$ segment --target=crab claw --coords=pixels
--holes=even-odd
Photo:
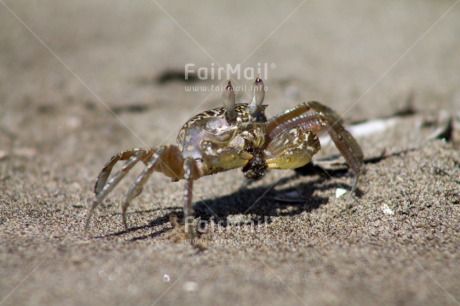
[[[267,120],[264,113],[265,108],[266,107],[262,105],[265,95],[265,89],[264,84],[261,78],[258,76],[255,81],[254,86],[253,92],[253,96],[252,100],[248,106],[250,115],[251,115],[252,121],[260,122],[264,122]]]
[[[230,81],[228,81],[228,83],[224,90],[223,95],[223,104],[226,111],[226,112],[225,116],[228,122],[234,122],[237,116],[235,105],[235,93],[232,86]]]

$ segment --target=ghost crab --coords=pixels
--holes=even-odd
[[[223,106],[203,112],[193,117],[180,129],[177,139],[177,145],[164,145],[157,148],[135,148],[120,152],[111,158],[99,174],[95,186],[96,197],[88,211],[85,228],[88,228],[94,210],[134,166],[139,162],[143,162],[146,167],[129,189],[122,206],[122,217],[123,225],[127,230],[126,211],[131,201],[142,192],[143,186],[155,171],[161,172],[174,181],[185,179],[184,218],[193,217],[192,196],[193,181],[205,176],[241,167],[246,179],[257,180],[264,176],[267,169],[293,169],[306,165],[320,148],[318,133],[325,129],[345,159],[354,177],[351,193],[356,185],[363,163],[363,153],[357,142],[343,126],[341,117],[328,107],[314,101],[301,104],[267,120],[263,103],[265,92],[263,81],[257,77],[253,89],[253,97],[250,103],[236,104],[233,88],[229,81],[223,93]],[[108,181],[113,166],[120,160],[127,160],[121,169]],[[193,228],[189,227],[186,231],[193,236]]]

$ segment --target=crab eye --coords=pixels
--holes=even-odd
[[[226,119],[230,122],[236,121],[235,120],[237,116],[237,115],[235,107],[235,93],[232,86],[230,81],[228,81],[228,83],[223,93],[223,104],[226,111],[226,115],[225,113]]]
[[[253,97],[248,107],[249,108],[249,112],[254,121],[266,121],[266,118],[264,112],[265,107],[262,104],[264,100],[265,93],[265,89],[264,84],[261,78],[257,77],[254,84],[253,91]]]
[[[265,95],[265,92],[264,83],[260,77],[257,77],[256,81],[255,79],[254,88],[253,99],[252,103],[254,103],[258,106],[262,105]]]

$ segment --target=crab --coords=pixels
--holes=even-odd
[[[122,220],[124,227],[128,230],[126,213],[131,201],[141,193],[144,185],[154,172],[161,172],[174,181],[185,180],[185,188],[184,219],[193,217],[192,194],[193,182],[201,177],[241,167],[245,177],[250,180],[257,180],[263,177],[268,169],[293,169],[301,167],[310,162],[314,154],[320,150],[319,133],[324,130],[328,132],[331,138],[349,166],[349,170],[354,176],[351,192],[355,189],[363,164],[363,152],[354,137],[344,128],[342,120],[338,114],[328,107],[314,101],[298,105],[268,120],[265,113],[267,105],[263,105],[265,90],[263,81],[257,77],[253,86],[253,95],[250,103],[235,103],[235,93],[230,81],[223,91],[223,106],[202,112],[188,120],[179,131],[177,138],[177,145],[164,145],[152,148],[135,148],[120,152],[112,157],[103,168],[98,177],[94,189],[96,197],[88,211],[85,226],[87,231],[93,213],[96,208],[137,163],[141,162],[145,164],[145,168],[130,187],[122,204]],[[126,161],[118,172],[109,180],[112,169],[116,163],[124,160]],[[193,236],[193,228],[188,228],[187,232]]]

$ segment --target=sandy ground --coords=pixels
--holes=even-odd
[[[460,305],[460,193],[459,117],[460,101],[460,4],[456,1],[380,2],[358,1],[351,6],[342,1],[242,2],[222,4],[196,0],[193,5],[170,4],[165,1],[0,1],[0,305],[196,305]],[[254,67],[267,64],[266,75],[268,114],[272,115],[306,100],[319,100],[337,110],[350,123],[394,117],[386,130],[357,138],[368,158],[387,156],[369,160],[354,197],[335,197],[337,188],[349,189],[353,179],[339,171],[299,174],[293,171],[271,171],[260,181],[246,187],[239,169],[200,179],[194,186],[194,200],[197,217],[211,225],[201,237],[208,248],[201,252],[182,240],[180,228],[171,229],[170,215],[181,215],[183,182],[172,183],[162,175],[154,175],[129,210],[130,231],[123,231],[119,204],[141,166],[97,209],[88,237],[83,234],[83,224],[97,174],[110,156],[124,149],[173,143],[179,127],[194,113],[220,105],[220,93],[210,90],[226,80],[217,78],[185,84],[181,75],[187,63],[200,67],[235,66]],[[436,129],[445,125],[445,115],[452,117],[454,131],[445,139],[429,139]],[[322,149],[322,157],[337,153],[331,144]],[[242,76],[234,81],[240,85],[251,85],[252,80]],[[186,91],[188,85],[204,86],[206,90]],[[248,95],[239,91],[238,100],[248,100]]]

